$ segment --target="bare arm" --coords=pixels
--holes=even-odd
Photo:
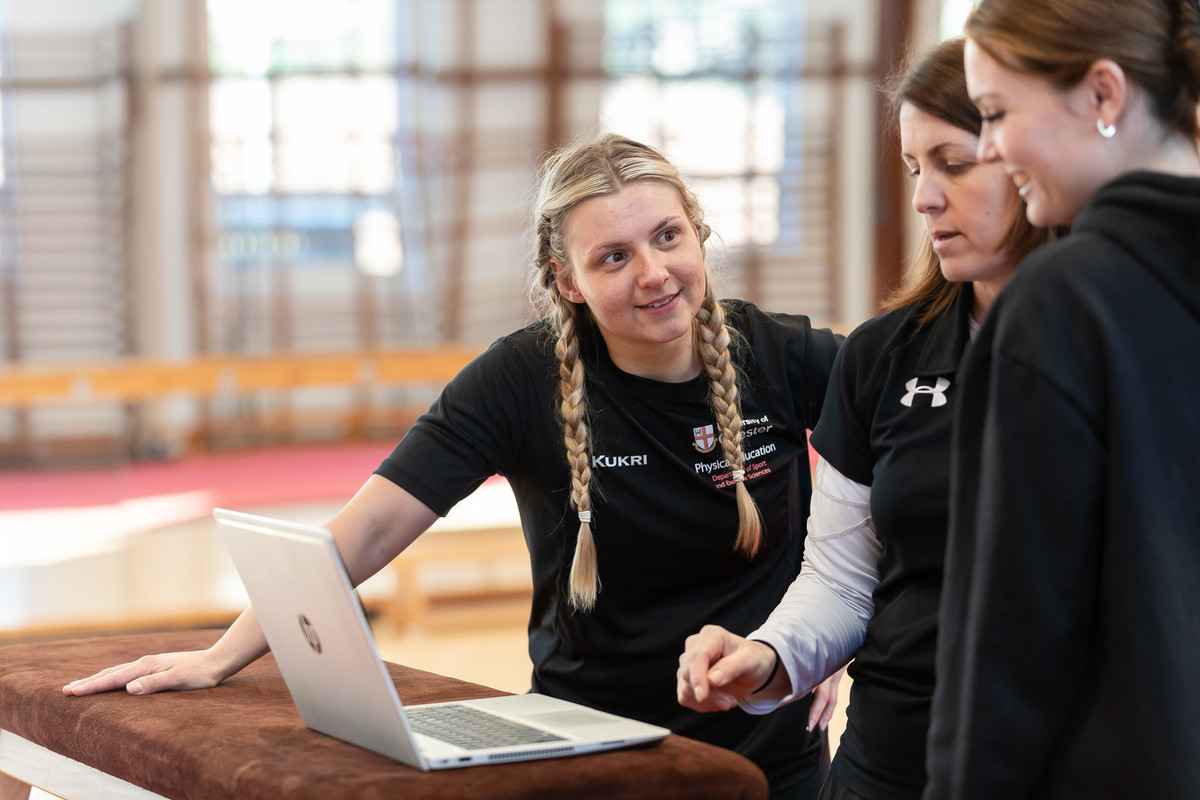
[[[123,688],[133,694],[148,694],[160,691],[210,688],[236,673],[269,650],[253,609],[247,608],[219,640],[206,650],[145,656],[135,661],[115,666],[66,685],[63,690],[66,695],[83,695]],[[404,489],[377,475],[372,475],[349,502],[326,526],[333,535],[352,582],[357,585],[381,569],[421,535],[438,518],[436,514]]]

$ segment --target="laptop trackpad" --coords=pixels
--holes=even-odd
[[[622,720],[616,719],[609,715],[587,709],[568,709],[556,711],[526,714],[521,715],[521,719],[536,725],[559,729],[566,728],[570,729],[600,725],[624,724]]]
[[[626,738],[632,735],[631,727],[640,734],[641,723],[576,704],[534,693],[466,701],[463,704],[476,706],[525,723],[576,737],[593,738]]]

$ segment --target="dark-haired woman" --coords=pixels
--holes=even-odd
[[[902,158],[914,180],[912,202],[927,227],[913,284],[890,300],[887,311],[852,332],[836,361],[820,423],[812,436],[819,455],[804,570],[767,623],[743,639],[715,625],[690,638],[679,669],[680,702],[701,710],[733,708],[735,702],[762,714],[798,697],[854,656],[847,725],[821,797],[890,800],[920,798],[925,785],[925,742],[934,683],[934,662],[949,501],[951,425],[960,394],[959,364],[975,331],[1022,258],[1046,238],[1026,221],[1018,192],[998,165],[979,163],[976,154],[982,119],[965,90],[962,39],[945,41],[893,80],[887,91],[899,126]]]

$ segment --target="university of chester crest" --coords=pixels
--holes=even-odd
[[[705,453],[711,452],[714,449],[716,440],[714,432],[714,427],[712,424],[693,428],[694,441],[693,445],[698,452]]]

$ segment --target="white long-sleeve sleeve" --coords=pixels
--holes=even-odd
[[[876,535],[870,511],[870,487],[852,481],[820,458],[817,463],[802,570],[765,623],[747,637],[769,643],[779,654],[780,666],[787,669],[793,691],[781,699],[745,699],[739,703],[749,713],[762,714],[809,693],[815,686],[847,663],[864,640],[866,627],[873,610],[872,594],[878,582],[878,563],[882,546]]]

